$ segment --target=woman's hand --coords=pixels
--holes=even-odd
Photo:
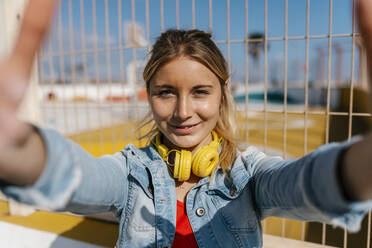
[[[372,34],[372,20],[370,11],[372,10],[372,1],[370,0],[357,0],[357,10],[356,8],[357,14],[357,20],[360,34],[362,35],[363,39],[366,43],[365,43],[367,50],[368,48],[370,49],[371,48]]]
[[[370,0],[357,0],[357,9],[356,7],[357,21],[358,25],[360,34],[363,40],[363,44],[367,51],[368,67],[369,68],[368,73],[370,78],[369,82],[371,86],[372,80],[371,82],[372,76],[372,70],[370,69],[372,64],[372,18],[371,14],[372,8],[372,1]]]
[[[14,59],[10,59],[1,65],[0,66],[0,151],[3,151],[7,146],[20,145],[25,141],[30,132],[30,128],[25,124],[17,119],[17,111],[18,107],[21,102],[27,87],[27,77],[21,76],[19,71],[20,67]],[[2,156],[4,152],[0,152],[0,162]]]
[[[55,0],[30,0],[25,10],[24,15],[19,34],[15,44],[14,49],[6,60],[0,64],[0,179],[17,184],[27,184],[33,182],[40,175],[45,157],[44,147],[40,136],[27,124],[21,121],[17,117],[17,110],[25,94],[30,76],[35,55],[43,40],[52,18]]]
[[[344,188],[348,196],[352,200],[363,200],[372,199],[372,131],[370,134],[365,136],[361,141],[354,144],[348,149],[345,155],[341,170],[342,183],[344,184]],[[372,83],[372,16],[372,0],[357,0],[357,8],[356,8],[359,31],[362,37],[365,48],[367,53],[368,69],[370,88]]]

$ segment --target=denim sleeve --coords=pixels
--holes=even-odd
[[[262,218],[270,216],[277,216],[308,221],[320,221],[347,228],[351,231],[355,231],[359,230],[361,221],[364,216],[372,207],[372,201],[356,202],[350,202],[346,200],[341,187],[337,173],[337,164],[339,155],[342,150],[351,145],[346,142],[343,143],[333,143],[322,146],[316,150],[301,158],[292,160],[284,160],[279,157],[272,157],[268,156],[254,148],[250,148],[241,155],[253,179],[252,184],[252,190],[254,193],[256,204]]]
[[[93,157],[79,146],[70,140],[66,139],[56,132],[48,129],[39,129],[45,143],[47,150],[47,156],[45,169],[34,185],[30,186],[22,187],[7,185],[1,185],[0,189],[5,195],[18,201],[27,204],[45,208],[56,211],[68,211],[79,214],[91,214],[101,212],[111,211],[118,215],[122,209],[122,205],[125,201],[127,186],[127,174],[126,159],[121,152],[112,155],[108,155],[98,158]]]

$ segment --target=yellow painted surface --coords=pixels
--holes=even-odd
[[[59,213],[53,213],[42,211],[38,211],[26,217],[10,216],[9,215],[8,203],[4,201],[0,201],[0,221],[6,222],[30,228],[57,234],[64,237],[84,242],[107,247],[114,247],[118,234],[118,225],[96,220],[89,219],[82,217]]]
[[[264,146],[266,141],[266,146],[270,148],[274,148],[284,152],[294,157],[299,157],[317,148],[325,142],[325,130],[326,118],[324,115],[312,114],[308,114],[307,121],[307,128],[305,128],[304,114],[289,114],[285,117],[284,113],[266,113],[266,117],[264,113],[259,113],[253,117],[244,117],[243,114],[238,112],[237,116],[238,122],[238,139],[241,141],[245,141],[250,145],[255,145]],[[307,151],[304,150],[305,144],[305,133],[306,135],[306,141]]]
[[[131,121],[125,123],[108,127],[103,128],[96,130],[70,135],[69,138],[79,144],[87,151],[93,155],[97,157],[106,154],[112,154],[121,150],[128,144],[133,144],[139,147],[146,146],[146,140],[138,141],[137,138],[138,136],[143,134],[143,130],[137,132],[138,123]]]
[[[307,231],[307,224],[308,223],[299,221],[293,220],[274,217],[269,217],[271,218],[267,218],[263,224],[263,227],[264,233],[276,236],[288,238],[297,240],[301,240],[302,238],[302,231],[304,235],[304,239]],[[301,230],[304,226],[304,231]]]

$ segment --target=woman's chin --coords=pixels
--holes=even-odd
[[[204,143],[208,144],[210,142],[209,138],[208,140],[201,135],[196,134],[192,135],[180,136],[172,134],[169,141],[173,144],[172,145],[182,149],[192,150],[197,147],[204,144]]]
[[[175,146],[184,149],[188,149],[192,148],[196,146],[201,142],[196,140],[195,140],[190,137],[183,136],[181,137],[172,137],[171,143]]]

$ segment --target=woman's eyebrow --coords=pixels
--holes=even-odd
[[[158,88],[175,88],[171,85],[166,84],[162,84],[160,85],[156,85],[153,87]]]
[[[193,89],[208,88],[212,88],[215,86],[208,84],[200,84],[202,85],[197,85],[193,87]]]
[[[198,84],[200,85],[193,86],[192,89],[208,88],[213,88],[214,86],[210,84]],[[158,89],[163,88],[176,88],[172,85],[166,84],[161,84],[157,85],[154,85],[154,88]]]

